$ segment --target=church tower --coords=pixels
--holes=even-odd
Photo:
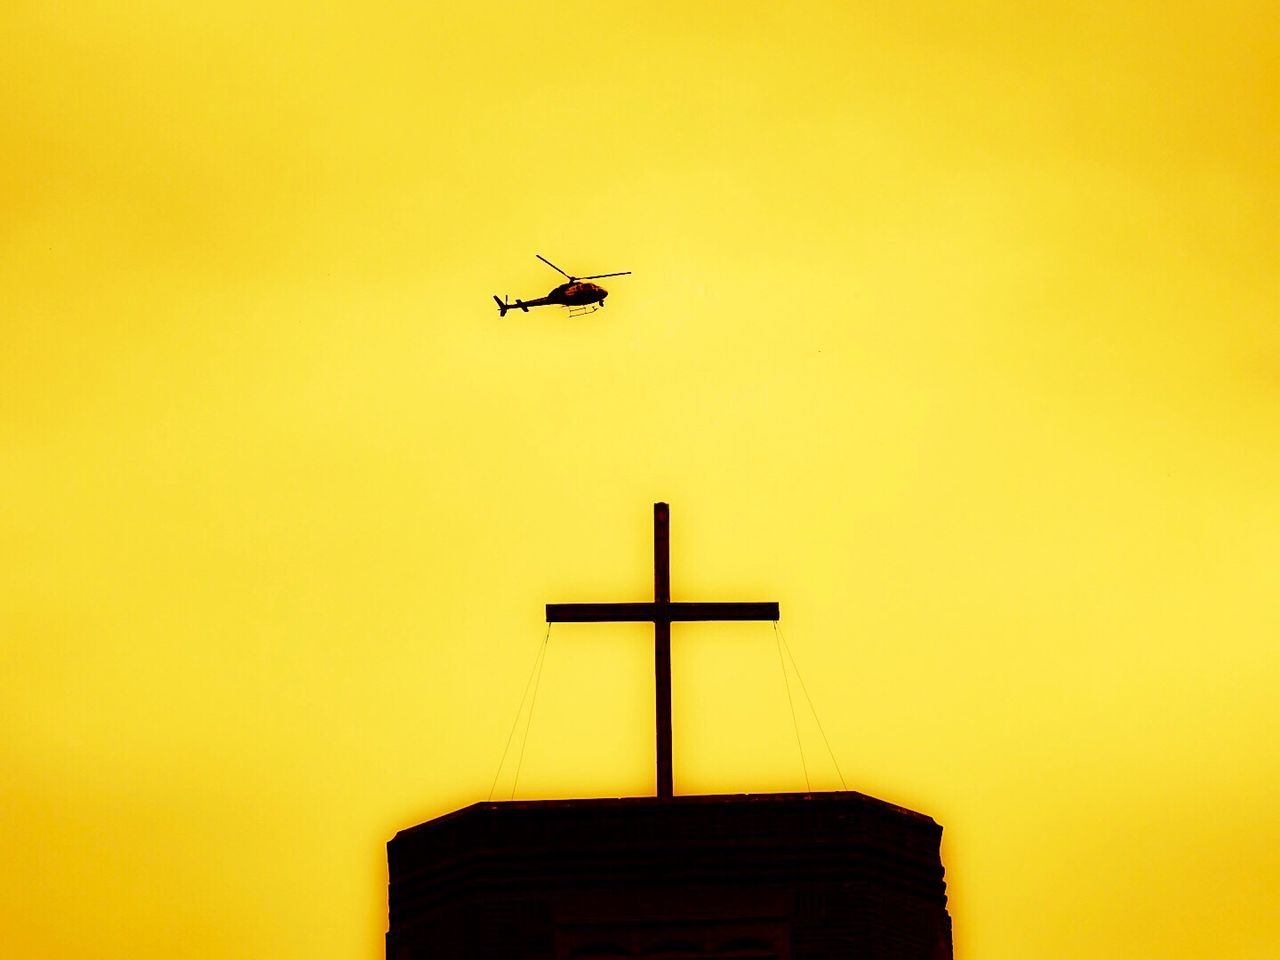
[[[668,505],[655,504],[655,597],[652,603],[547,605],[547,622],[644,621],[655,625],[655,649],[658,797],[480,803],[400,832],[388,844],[390,888],[386,960],[620,960],[952,960],[951,932],[940,853],[941,827],[929,817],[855,792],[675,797],[671,786],[670,625],[675,620],[779,620],[777,603],[680,603],[669,600]]]

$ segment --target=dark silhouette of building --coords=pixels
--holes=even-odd
[[[665,960],[952,960],[951,934],[939,848],[942,828],[929,817],[855,792],[480,803],[398,833],[388,846],[390,885],[387,960],[570,960],[659,957]]]

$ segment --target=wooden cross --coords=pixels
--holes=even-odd
[[[717,602],[672,602],[670,598],[669,555],[669,508],[667,503],[655,503],[654,508],[654,601],[650,603],[591,603],[546,605],[546,622],[653,622],[655,632],[656,718],[657,755],[657,793],[659,798],[671,798],[673,794],[670,660],[670,626],[673,621],[779,621],[780,614],[778,602],[729,603]]]

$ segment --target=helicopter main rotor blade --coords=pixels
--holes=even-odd
[[[534,254],[537,258],[563,275],[571,281],[574,281],[578,279],[568,274],[560,268],[539,254]]]
[[[610,273],[577,278],[581,280],[588,280],[604,278],[625,275],[630,275],[632,271],[626,271],[622,272]]]

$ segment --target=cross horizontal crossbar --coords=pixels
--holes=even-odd
[[[668,623],[678,621],[776,621],[780,619],[778,602],[638,602],[634,603],[575,603],[546,605],[546,619],[547,623],[562,622],[641,622]]]

